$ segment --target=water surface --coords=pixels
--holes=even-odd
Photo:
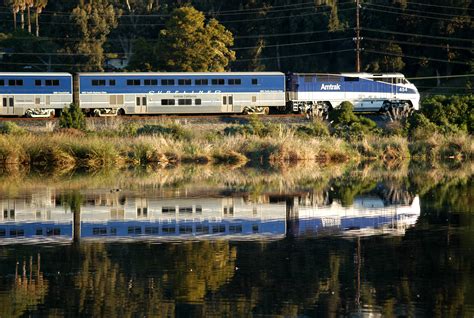
[[[0,194],[0,316],[159,316],[355,316],[371,314],[377,316],[457,316],[472,317],[474,313],[474,224],[473,179],[471,173],[412,172],[334,172],[330,175],[304,171],[300,175],[271,171],[221,171],[219,175],[190,168],[186,170],[116,176],[57,177],[32,176],[26,179],[4,179]]]

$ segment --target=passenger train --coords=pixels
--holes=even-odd
[[[82,193],[84,197],[79,213],[73,213],[69,207],[61,202],[61,192],[48,188],[38,193],[26,194],[14,199],[0,199],[0,245],[24,242],[44,243],[69,241],[75,236],[82,239],[135,240],[156,240],[160,241],[209,240],[219,239],[236,240],[275,240],[290,236],[308,237],[313,235],[342,234],[347,237],[384,234],[403,235],[407,229],[415,225],[420,214],[420,202],[418,196],[412,196],[406,201],[391,203],[374,194],[362,194],[355,197],[353,205],[345,206],[335,200],[322,203],[309,193],[294,194],[283,196],[279,194],[263,194],[256,200],[249,200],[247,195],[223,196],[219,193],[210,193],[208,197],[196,196],[161,197],[152,192],[131,196],[97,190]]]
[[[151,73],[79,73],[74,75],[67,73],[4,73],[0,74],[0,116],[53,117],[74,102],[89,115],[108,116],[136,114],[193,114],[248,113],[291,112],[324,115],[345,101],[352,102],[355,111],[386,111],[390,109],[418,110],[420,97],[416,87],[400,73],[384,74],[356,73],[326,74],[316,74],[265,72]]]

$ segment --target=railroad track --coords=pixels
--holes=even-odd
[[[106,120],[111,119],[136,120],[170,119],[234,119],[244,119],[249,118],[250,115],[238,114],[210,114],[202,115],[186,114],[181,115],[132,115],[116,116],[94,117],[86,117],[87,120]],[[15,117],[0,117],[0,121],[57,121],[58,117],[37,118]],[[306,117],[302,114],[272,114],[270,115],[258,115],[261,119],[280,118],[301,118]]]

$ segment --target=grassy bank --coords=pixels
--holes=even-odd
[[[122,135],[118,133],[85,133],[67,130],[60,132],[44,134],[0,134],[0,166],[11,166],[54,167],[64,169],[70,169],[80,167],[88,169],[99,169],[105,167],[119,167],[161,164],[193,163],[240,166],[245,164],[276,165],[305,161],[326,164],[349,162],[380,161],[387,165],[398,165],[403,162],[411,160],[429,162],[444,160],[465,161],[473,158],[474,148],[471,136],[463,135],[450,136],[434,135],[428,139],[409,142],[406,138],[398,136],[383,137],[379,136],[368,136],[356,141],[351,141],[331,136],[302,136],[293,129],[285,128],[278,132],[267,135],[257,135],[212,133],[178,136],[174,133],[164,133],[155,131],[148,134],[134,134]]]

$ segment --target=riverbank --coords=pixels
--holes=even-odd
[[[193,126],[185,126],[172,124],[163,126],[125,127],[115,130],[85,133],[77,130],[61,130],[50,133],[32,133],[20,131],[10,134],[0,134],[0,165],[5,166],[53,167],[59,169],[83,168],[93,170],[104,168],[190,163],[239,166],[246,165],[275,165],[305,161],[324,165],[336,163],[378,161],[391,167],[407,161],[426,162],[445,161],[460,162],[472,160],[474,156],[474,144],[470,135],[455,135],[447,136],[435,134],[426,139],[409,141],[406,137],[369,135],[356,140],[349,140],[332,136],[311,136],[318,133],[302,133],[298,129],[280,125],[272,126],[271,131],[257,133],[246,131],[242,125],[229,125],[223,130],[193,130]]]

